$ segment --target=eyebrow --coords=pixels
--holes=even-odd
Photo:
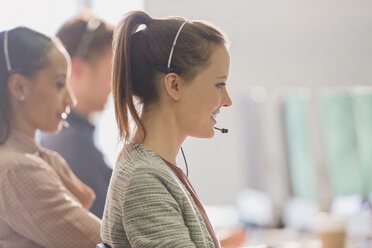
[[[68,76],[65,74],[58,74],[60,75],[56,75],[55,78],[56,79],[63,78],[64,79]]]
[[[227,79],[227,76],[220,76],[218,77],[215,78],[222,79]]]

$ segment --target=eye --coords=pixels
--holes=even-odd
[[[56,84],[56,88],[59,90],[63,89],[65,87],[65,83],[61,81],[57,81]]]
[[[217,88],[222,88],[226,86],[226,83],[219,83],[217,84],[216,85]]]

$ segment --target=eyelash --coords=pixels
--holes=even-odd
[[[59,90],[64,88],[65,86],[65,84],[61,82],[57,82],[56,85],[56,86]]]
[[[217,86],[215,87],[219,88],[223,88],[226,84],[227,83],[219,83],[215,85]]]

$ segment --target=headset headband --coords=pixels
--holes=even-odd
[[[171,63],[172,58],[175,46],[177,42],[177,40],[182,29],[187,22],[189,22],[187,19],[180,27],[177,33],[173,42],[169,57],[167,67],[167,69],[170,69]]]
[[[9,56],[8,43],[8,31],[5,31],[4,36],[4,48],[3,46],[4,50],[4,55],[7,68],[7,70],[9,73],[12,69]]]

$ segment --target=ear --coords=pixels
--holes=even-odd
[[[83,73],[84,73],[85,67],[87,63],[84,59],[77,57],[73,57],[71,60],[71,76],[77,77],[78,79],[82,77]]]
[[[175,73],[169,73],[165,75],[164,80],[164,87],[166,92],[172,99],[176,101],[180,100],[181,96],[181,90],[183,85],[183,81],[179,75]]]
[[[23,97],[27,98],[28,93],[29,95],[30,87],[30,83],[28,79],[24,76],[18,73],[11,75],[8,80],[8,85],[11,97],[12,97],[18,100],[19,99],[23,96]]]

